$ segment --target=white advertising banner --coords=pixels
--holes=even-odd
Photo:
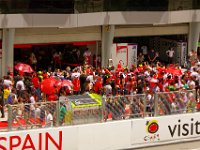
[[[187,43],[186,42],[182,42],[181,45],[181,62],[180,60],[182,67],[184,65],[187,59]]]
[[[177,60],[177,63],[179,63],[179,65],[184,66],[185,63],[187,58],[187,43],[185,42],[178,42],[177,45],[177,58],[176,56]]]
[[[137,45],[135,44],[129,44],[128,47],[128,67],[130,68],[132,65],[137,66]]]
[[[131,138],[132,144],[139,144],[160,142],[178,140],[194,137],[200,136],[200,121],[199,114],[186,114],[184,115],[179,115],[160,117],[152,118],[141,120],[133,120],[132,123],[132,136]]]
[[[62,127],[52,127],[42,129],[38,129],[19,131],[4,132],[0,132],[0,150],[99,150],[106,149],[104,150],[111,149],[123,149],[130,145],[131,121],[126,121],[121,122],[100,123],[94,124],[78,125]]]
[[[93,124],[68,126],[64,127],[37,129],[22,131],[0,132],[0,150],[23,150],[27,149],[36,150],[90,150],[115,149],[127,149],[133,147],[137,147],[160,144],[164,144],[166,142],[173,142],[180,141],[183,139],[188,139],[200,137],[200,113],[189,113],[191,114],[173,115],[169,116],[153,117],[119,121],[116,121],[104,123],[99,123]]]

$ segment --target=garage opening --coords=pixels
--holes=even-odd
[[[15,44],[14,49],[14,62],[15,64],[19,62],[30,64],[33,68],[35,71],[42,70],[53,71],[56,69],[64,69],[69,66],[69,67],[73,68],[84,64],[85,62],[86,54],[88,59],[87,62],[90,65],[96,66],[100,66],[101,65],[98,61],[102,60],[98,57],[101,57],[101,51],[99,45],[100,45],[99,41],[91,41],[83,42],[85,41],[81,42],[77,42],[59,43],[51,43],[29,44]],[[33,57],[35,57],[35,61]]]
[[[186,60],[187,52],[187,34],[181,34],[179,35],[174,35],[156,36],[150,36],[132,37],[115,37],[114,39],[114,43],[123,43],[136,44],[137,46],[137,58],[140,53],[147,54],[153,49],[158,54],[157,61],[159,61],[166,64],[168,63],[168,57],[166,51],[168,51],[170,47],[174,49],[174,56],[172,61],[173,63],[177,63],[181,65],[183,65]],[[148,58],[147,57],[144,59],[148,61]]]

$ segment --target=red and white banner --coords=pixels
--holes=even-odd
[[[137,44],[120,43],[116,44],[113,44],[112,57],[113,62],[114,66],[118,66],[117,65],[120,61],[123,67],[128,66],[130,68],[133,64],[136,65],[137,65]]]
[[[126,66],[128,65],[128,48],[127,44],[116,44],[116,57],[118,61],[119,59],[119,63],[121,61],[124,63],[121,65]]]

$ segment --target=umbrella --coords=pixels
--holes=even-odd
[[[62,87],[73,87],[73,84],[71,80],[63,80],[61,81],[61,80],[56,83],[56,87],[59,89]]]
[[[48,79],[44,79],[41,84],[41,91],[45,93],[46,94],[52,94],[56,92],[57,90],[56,86],[57,88],[57,82],[59,81],[54,78],[46,78]]]
[[[29,73],[35,72],[34,71],[30,65],[21,63],[17,63],[19,64],[16,64],[14,68],[20,72],[24,72]]]
[[[62,87],[66,87],[66,92],[71,93],[71,92],[73,88],[73,84],[71,80],[61,80],[63,81],[58,81],[56,85],[58,92]]]
[[[63,86],[61,87],[68,86],[73,87],[73,84],[71,80],[63,80],[61,85]]]
[[[167,67],[166,72],[170,73],[174,75],[178,75],[178,76],[182,75],[182,73],[181,69],[173,68],[168,68]]]

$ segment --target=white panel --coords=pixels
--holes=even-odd
[[[95,27],[73,28],[69,29],[63,28],[40,28],[22,29],[16,29],[15,42],[15,44],[37,43],[41,43],[60,42],[64,42],[83,41],[94,41],[101,40],[101,28],[97,26]]]
[[[181,23],[192,22],[196,20],[197,19],[197,15],[196,15],[194,10],[194,12],[187,10],[189,11],[185,10],[183,11],[175,11],[173,12],[172,10],[171,15],[170,19],[171,17],[170,22],[173,23]]]
[[[152,24],[154,23],[167,24],[169,19],[169,12],[165,11],[147,12],[133,11],[129,11],[131,12],[108,12],[109,20],[109,24]]]
[[[104,124],[97,124],[81,126],[79,128],[79,137],[78,141],[79,141],[78,149],[81,150],[108,150],[123,149],[128,146],[130,146],[131,125],[131,122],[127,120],[121,122],[121,121],[117,123],[116,122],[112,122]]]
[[[108,16],[106,12],[100,12],[98,13],[91,13],[79,14],[78,17],[78,27],[87,26],[102,25],[107,24],[108,20],[108,19],[107,15]]]
[[[68,28],[88,26],[101,25],[120,25],[125,24],[123,25],[129,24],[134,25],[147,24],[145,25],[154,24],[162,24],[160,25],[167,24],[196,22],[200,22],[200,10],[183,10],[181,11],[153,11],[155,12],[149,11],[144,11],[114,12],[104,12],[92,13],[70,14],[0,14],[0,28],[23,28],[46,27],[63,27]]]
[[[33,20],[32,19],[32,15],[26,14],[1,14],[0,17],[0,28],[13,28],[32,27]]]
[[[34,14],[33,17],[33,27],[63,27],[68,28],[73,27],[77,27],[77,14]]]
[[[144,36],[161,35],[166,35],[183,34],[188,34],[188,27],[189,29],[188,25],[181,25],[179,26],[165,26],[161,27],[163,26],[158,27],[154,26],[155,27],[141,27],[133,28],[135,27],[129,28],[116,28],[115,33],[115,37],[130,36]]]

